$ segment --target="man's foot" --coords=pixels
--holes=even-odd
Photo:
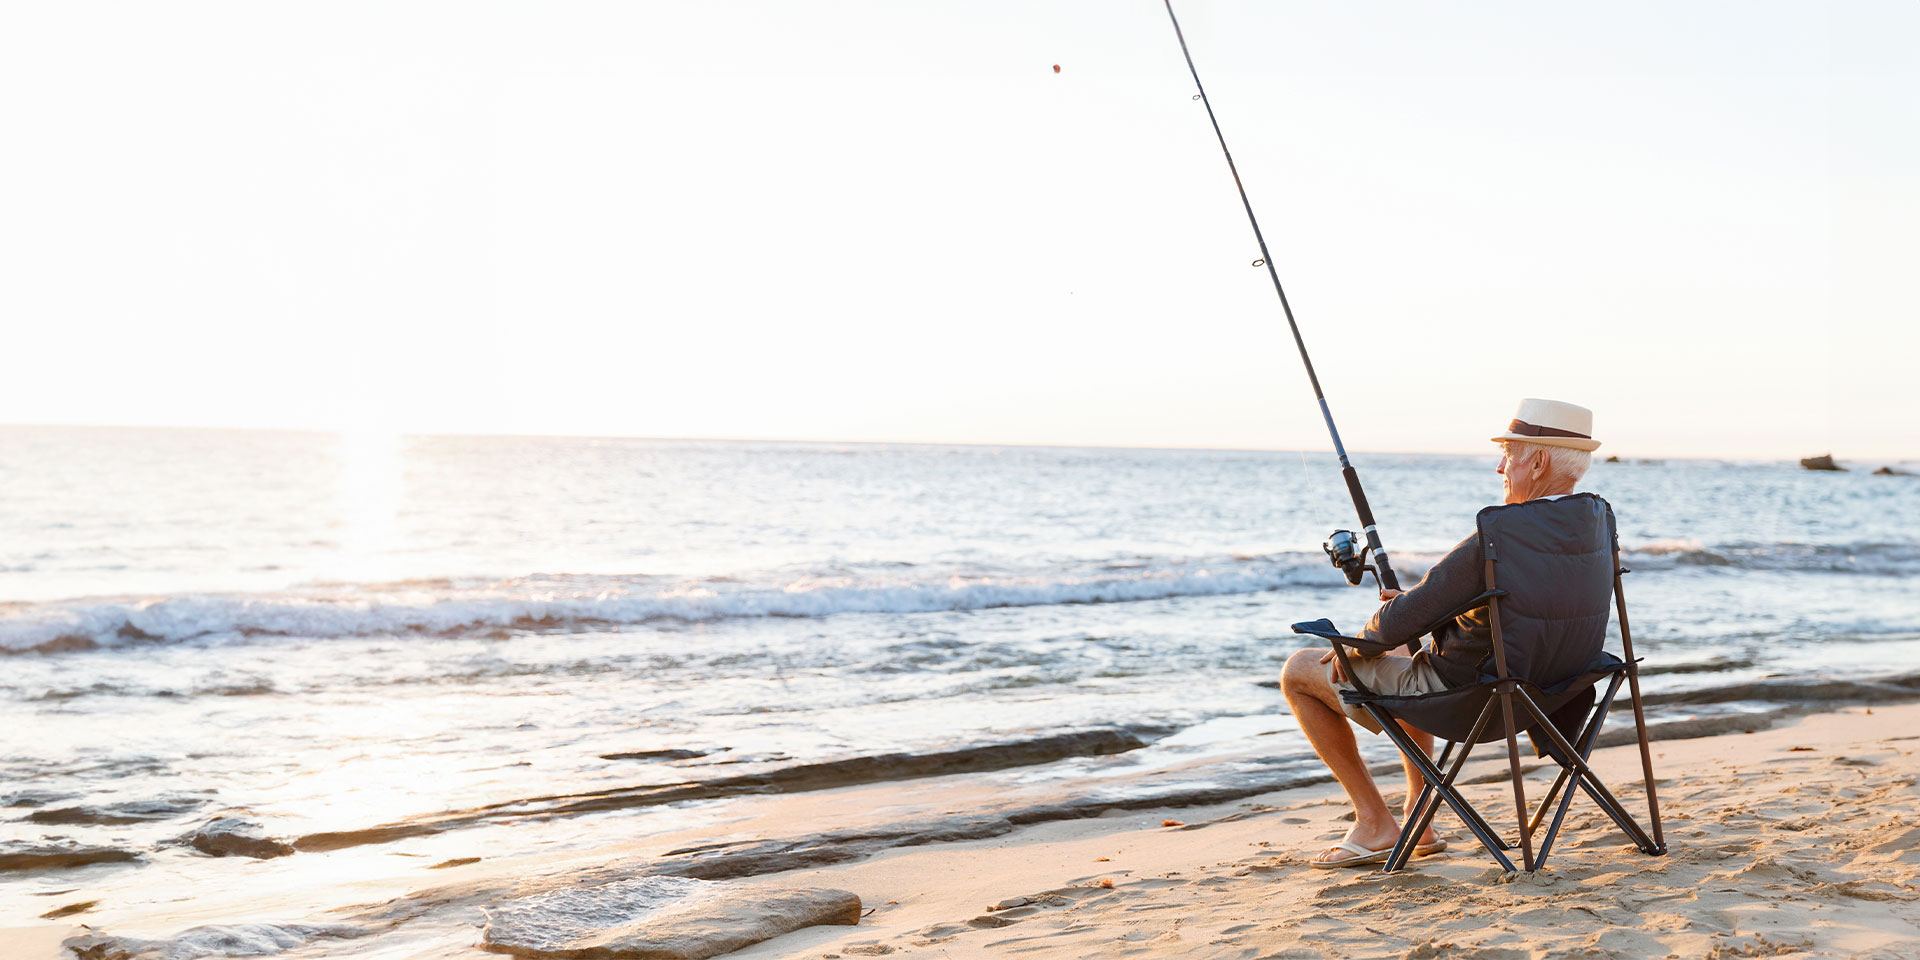
[[[1387,860],[1392,850],[1391,843],[1384,849],[1371,850],[1347,841],[1342,841],[1327,849],[1320,857],[1309,862],[1311,867],[1325,869],[1330,869],[1381,863]]]
[[[1333,868],[1385,862],[1398,838],[1398,826],[1390,823],[1384,827],[1364,830],[1357,824],[1342,841],[1328,848],[1308,863],[1314,868]],[[1426,856],[1444,850],[1447,845],[1429,826],[1417,842],[1413,852],[1415,856]]]

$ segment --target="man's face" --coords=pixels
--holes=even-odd
[[[1495,469],[1503,478],[1504,503],[1510,504],[1523,502],[1530,499],[1536,479],[1534,466],[1539,452],[1518,458],[1512,443],[1501,443],[1502,456]]]

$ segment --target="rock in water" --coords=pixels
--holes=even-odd
[[[1883,466],[1873,471],[1873,475],[1878,476],[1912,476],[1915,474],[1889,466]]]
[[[728,884],[680,877],[651,876],[540,894],[513,900],[489,911],[483,945],[487,950],[531,958],[591,957],[660,960],[693,960],[721,955],[801,928],[821,924],[855,925],[860,921],[861,903],[857,895],[841,890]]]
[[[224,816],[216,818],[188,833],[176,838],[176,842],[188,845],[202,852],[216,857],[241,856],[263,859],[285,856],[294,852],[294,848],[286,842],[260,835],[260,824],[237,817]]]
[[[692,759],[708,755],[710,751],[685,749],[660,749],[623,752],[601,755],[602,759],[616,760],[627,759],[655,761]]]
[[[1830,453],[1801,459],[1800,464],[1803,468],[1820,471],[1844,471],[1845,468],[1838,466]]]
[[[80,960],[197,960],[203,958],[250,957],[270,955],[299,947],[321,938],[351,938],[363,936],[370,932],[364,928],[341,924],[255,924],[214,925],[191,928],[166,940],[148,940],[91,933],[68,939],[61,944],[64,950]]]
[[[187,797],[166,797],[154,799],[127,801],[92,806],[84,805],[56,808],[40,808],[24,818],[32,823],[66,825],[119,825],[166,819],[188,813],[207,802],[203,798]]]
[[[73,868],[99,863],[139,861],[141,857],[135,852],[109,847],[83,845],[70,840],[57,839],[45,843],[13,842],[0,843],[0,871],[55,869]]]

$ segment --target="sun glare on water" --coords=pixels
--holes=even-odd
[[[347,429],[338,433],[338,456],[340,475],[336,496],[341,525],[340,542],[342,574],[360,579],[377,575],[390,559],[395,545],[401,481],[401,437],[388,429]]]

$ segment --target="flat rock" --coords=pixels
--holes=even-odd
[[[683,749],[658,749],[654,750],[640,750],[600,755],[602,759],[615,760],[627,759],[653,761],[666,761],[692,759],[708,755],[712,751]]]
[[[370,932],[364,928],[343,924],[254,924],[214,925],[191,928],[165,940],[150,940],[91,933],[68,939],[62,943],[63,949],[79,960],[195,960],[212,957],[244,957],[265,956],[300,947],[318,939],[329,938],[343,939],[363,936]]]
[[[118,848],[87,845],[68,840],[56,840],[39,843],[19,842],[0,843],[0,871],[76,868],[98,863],[131,862],[142,859],[138,853]]]
[[[216,818],[174,839],[178,842],[215,857],[238,856],[265,859],[285,856],[294,852],[294,847],[284,841],[262,835],[260,824],[239,817],[224,816]]]
[[[160,798],[118,802],[95,806],[82,805],[67,807],[37,809],[23,818],[29,822],[62,825],[118,825],[165,819],[189,813],[206,803],[206,799],[193,797],[164,797]]]
[[[856,895],[842,890],[727,884],[682,877],[651,876],[554,891],[512,900],[490,910],[482,945],[487,950],[531,958],[594,958],[600,960],[691,960],[721,955],[792,931],[819,924],[855,925],[859,922],[862,904]]]

